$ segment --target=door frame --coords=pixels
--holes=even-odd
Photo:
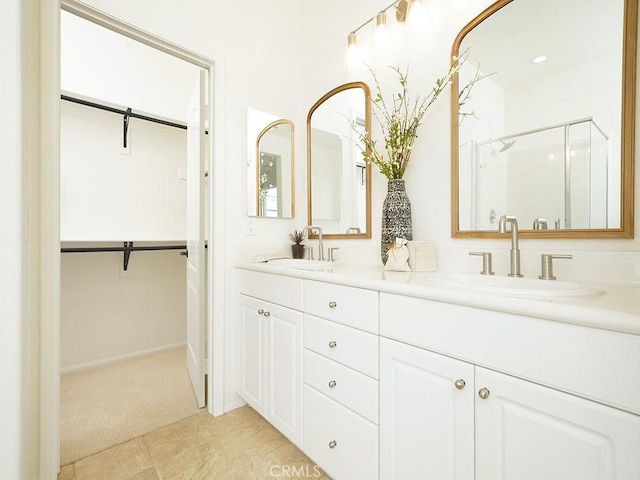
[[[59,469],[60,348],[60,162],[60,11],[64,10],[158,50],[198,66],[207,71],[207,92],[209,103],[206,114],[209,132],[207,146],[210,153],[208,166],[209,192],[208,210],[209,220],[206,234],[208,239],[207,272],[207,361],[208,371],[207,384],[208,394],[207,411],[213,415],[224,414],[224,228],[214,229],[214,219],[224,219],[224,170],[223,92],[224,64],[222,57],[217,55],[215,60],[191,51],[142,30],[76,0],[58,0],[50,2],[41,2],[40,46],[41,50],[40,71],[41,156],[40,165],[40,227],[41,243],[40,260],[41,282],[40,305],[41,330],[40,361],[40,479],[55,480]]]

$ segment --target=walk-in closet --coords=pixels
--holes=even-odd
[[[201,68],[105,28],[64,10],[61,15],[60,187],[61,295],[60,345],[61,359],[61,412],[60,416],[61,466],[199,412],[205,398],[195,392],[188,370],[189,341],[188,336],[189,275],[187,245],[191,241],[188,180],[191,169],[187,160],[192,130],[189,110],[195,85],[203,83]],[[205,169],[198,169],[194,175],[202,180],[197,197],[206,195]],[[195,340],[204,351],[205,337]],[[198,218],[206,217],[200,210]]]

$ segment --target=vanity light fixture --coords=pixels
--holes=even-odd
[[[349,63],[358,55],[354,53],[357,48],[357,32],[364,27],[375,20],[376,30],[376,37],[386,37],[388,34],[387,15],[387,11],[394,8],[397,22],[403,24],[409,18],[412,22],[423,24],[426,17],[426,10],[422,0],[397,0],[381,10],[378,13],[350,32],[348,36],[347,63]]]

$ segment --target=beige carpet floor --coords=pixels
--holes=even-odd
[[[199,411],[187,371],[185,358],[186,348],[178,348],[150,355],[64,375],[61,379],[61,416],[60,429],[61,451],[61,465],[65,465],[118,444],[137,437],[195,414]]]

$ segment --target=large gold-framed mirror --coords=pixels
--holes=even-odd
[[[518,218],[523,236],[535,238],[633,238],[635,97],[638,0],[499,0],[464,27],[453,43],[452,57],[468,51],[468,58],[452,85],[452,237],[497,237],[498,219],[504,213]],[[474,85],[470,99],[459,109],[459,93],[478,70],[490,76]],[[475,116],[460,115],[472,112]]]
[[[364,82],[352,82],[337,87],[322,96],[311,108],[307,117],[307,177],[308,225],[319,225],[322,229],[324,238],[371,238],[371,191],[370,166],[364,160],[362,153],[364,146],[360,143],[356,130],[370,133],[370,89]]]
[[[294,206],[294,126],[293,121],[257,110],[249,109],[247,113],[247,215],[271,218],[291,218],[295,215]]]

